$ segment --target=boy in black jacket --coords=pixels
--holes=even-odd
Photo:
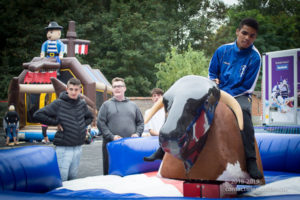
[[[82,144],[84,144],[86,135],[86,127],[91,123],[93,119],[93,115],[88,109],[86,102],[82,99],[79,96],[81,92],[81,83],[79,79],[71,78],[67,84],[67,91],[65,91],[60,94],[58,99],[54,101],[50,104],[39,110],[34,113],[34,118],[38,121],[43,124],[50,125],[58,125],[58,130],[53,141],[53,144],[56,145],[56,149],[57,159],[61,175],[62,181],[64,181],[76,178],[78,171],[82,148]]]

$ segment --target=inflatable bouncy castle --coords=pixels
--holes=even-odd
[[[51,44],[46,48],[46,52],[42,52],[45,45],[43,43],[41,57],[36,57],[27,63],[23,63],[23,67],[24,69],[18,77],[14,77],[10,82],[8,98],[8,105],[15,105],[16,109],[20,116],[20,124],[19,139],[32,140],[40,140],[43,138],[41,132],[41,126],[33,118],[33,113],[56,99],[58,94],[51,80],[57,78],[58,82],[66,84],[69,79],[73,77],[80,79],[82,83],[83,93],[92,102],[94,111],[98,110],[102,103],[112,95],[112,89],[110,84],[100,70],[91,68],[89,65],[81,64],[75,56],[75,54],[87,54],[90,41],[86,40],[76,39],[75,25],[75,21],[70,21],[66,39],[59,40],[61,28],[56,22],[51,22],[48,27],[44,28],[48,31],[47,37],[49,38],[49,31],[56,30],[59,35],[56,36],[56,50],[63,49],[67,52],[67,56],[63,57],[55,52],[51,52]],[[55,127],[49,127],[48,134],[50,141],[53,137],[55,132]],[[62,43],[63,46],[58,46],[58,40]]]

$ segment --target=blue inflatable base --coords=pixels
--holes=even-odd
[[[53,147],[43,146],[28,146],[24,147],[11,149],[0,150],[0,191],[4,191],[8,190],[12,191],[29,192],[42,193],[50,191],[58,187],[62,187],[62,183],[59,170],[55,151]]]
[[[144,157],[149,156],[155,152],[159,147],[158,136],[144,137],[130,138],[126,138],[108,143],[107,146],[109,157],[109,174],[113,175],[124,176],[134,174],[142,173],[146,172],[157,171],[160,165],[161,161],[157,160],[153,162],[145,162],[143,159]]]
[[[24,192],[15,192],[5,191],[0,193],[0,199],[7,200],[38,200],[36,199],[45,200],[83,200],[95,200],[104,199],[108,200],[123,199],[128,199],[151,200],[181,200],[185,199],[190,200],[199,200],[199,198],[183,197],[141,197],[135,194],[124,194],[123,196],[118,194],[110,194],[105,191],[102,197],[100,193],[95,197],[93,193],[101,192],[101,190],[90,190],[74,191],[70,191],[66,190],[63,192],[66,192],[64,196],[59,195],[47,194],[28,193]],[[300,195],[278,195],[276,196],[253,197],[233,198],[222,198],[225,200],[239,200],[243,199],[244,200],[281,200],[285,199],[292,200],[300,200]],[[214,198],[210,198],[210,200],[218,200]],[[113,195],[111,196],[105,196],[107,195]]]

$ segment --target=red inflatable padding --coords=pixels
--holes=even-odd
[[[51,82],[50,78],[52,77],[57,78],[57,73],[56,71],[50,72],[34,72],[28,71],[25,76],[24,81],[25,84],[34,84],[38,83],[43,84],[50,84]]]

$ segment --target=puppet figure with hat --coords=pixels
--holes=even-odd
[[[45,27],[45,28],[47,32],[47,38],[48,40],[44,42],[41,49],[41,53],[40,57],[55,57],[57,62],[61,63],[60,59],[64,58],[63,57],[64,51],[64,45],[62,41],[60,40],[61,34],[61,30],[64,28],[61,26],[59,26],[57,22],[54,21],[49,23],[48,27]]]

